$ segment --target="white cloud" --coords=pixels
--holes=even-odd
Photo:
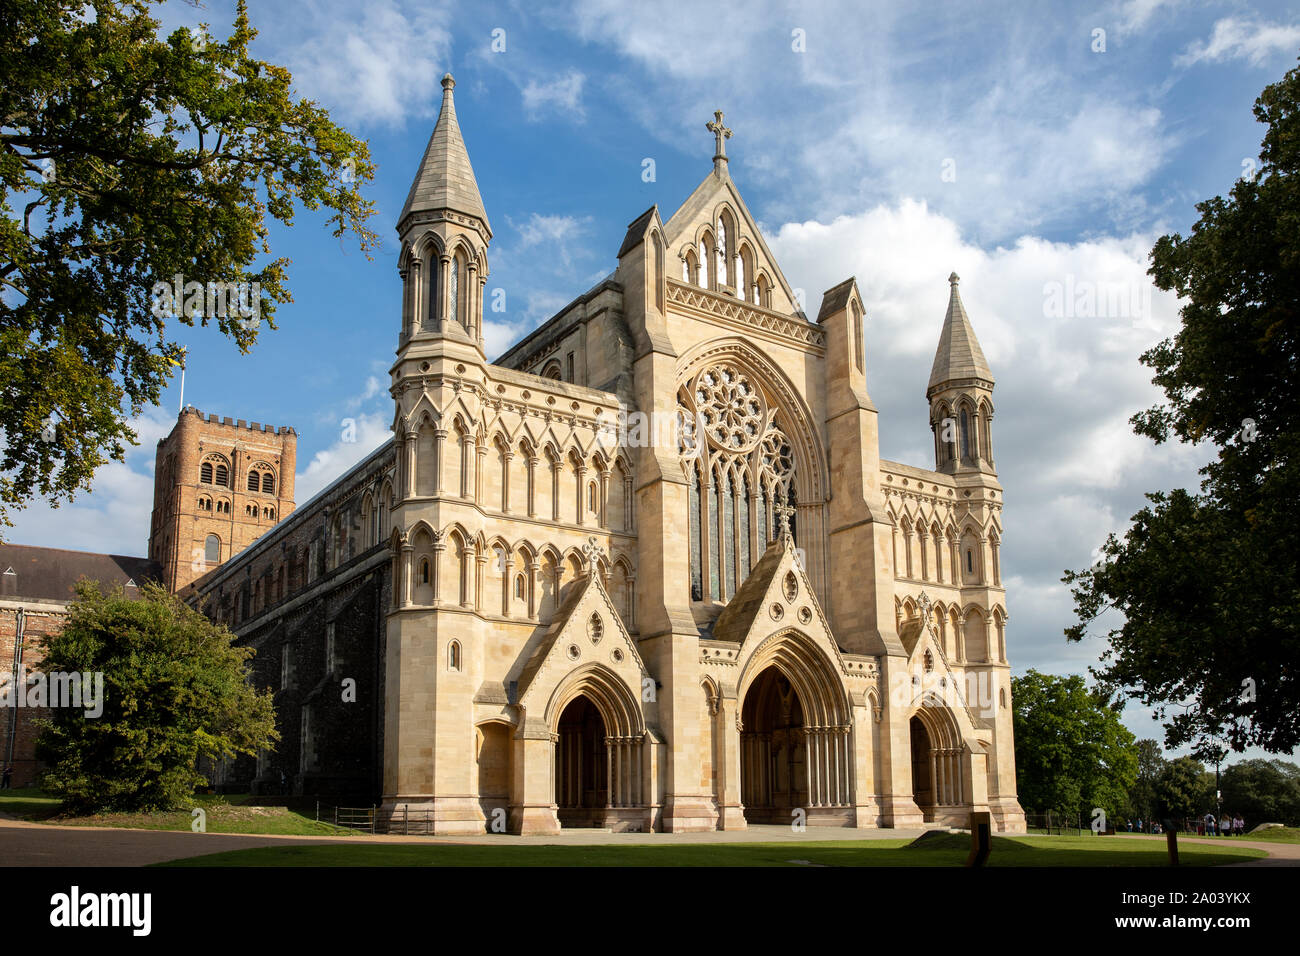
[[[1174,59],[1175,66],[1188,66],[1203,62],[1220,62],[1232,60],[1245,60],[1253,66],[1261,66],[1274,55],[1284,53],[1295,56],[1300,45],[1300,25],[1279,25],[1246,21],[1230,16],[1215,22],[1209,41],[1192,43],[1185,51]]]
[[[1014,667],[1081,672],[1097,659],[1098,642],[1067,646],[1061,632],[1073,621],[1071,596],[1059,579],[1066,568],[1084,568],[1110,531],[1122,531],[1130,515],[1144,506],[1143,491],[1195,485],[1204,450],[1178,445],[1157,446],[1133,433],[1129,417],[1161,399],[1138,355],[1178,328],[1178,300],[1149,286],[1147,258],[1155,233],[1054,242],[1030,235],[992,249],[981,248],[950,218],[917,201],[905,200],[827,222],[788,223],[769,233],[769,244],[792,285],[806,287],[809,313],[817,314],[822,291],[854,274],[864,299],[868,390],[880,413],[881,456],[924,467],[934,467],[925,391],[949,295],[948,274],[956,270],[963,301],[995,376],[993,450],[1005,496],[1003,563],[1011,622],[1008,637]],[[1047,292],[1069,289],[1068,306],[1054,313]]]
[[[518,249],[523,250],[538,246],[545,246],[543,260],[549,260],[552,267],[557,264],[567,271],[572,265],[575,256],[587,256],[591,251],[579,245],[579,240],[585,235],[592,220],[590,216],[578,217],[567,215],[541,215],[533,212],[527,221],[516,227],[519,237]]]
[[[350,468],[392,436],[391,425],[392,417],[390,413],[359,414],[352,423],[355,429],[341,428],[339,438],[328,447],[316,453],[306,468],[297,475],[295,481],[295,498],[298,504],[302,504],[345,473]]]
[[[571,117],[580,121],[585,118],[585,110],[582,101],[582,94],[586,78],[584,74],[575,70],[571,70],[547,82],[529,81],[522,90],[523,107],[530,119],[537,120],[544,113],[550,111],[567,114]]]
[[[1116,31],[1121,36],[1130,35],[1144,28],[1151,19],[1162,9],[1171,9],[1180,5],[1182,0],[1126,0],[1120,7],[1119,15],[1120,19]]]
[[[492,361],[504,352],[520,338],[524,330],[521,323],[515,323],[495,322],[486,318],[483,326],[485,355]]]
[[[139,436],[139,445],[127,449],[125,462],[108,462],[94,473],[91,492],[82,492],[73,501],[56,508],[44,501],[35,501],[13,516],[14,526],[5,532],[4,539],[12,543],[132,556],[146,554],[153,500],[153,474],[157,441],[168,435],[176,419],[156,406],[129,422]]]
[[[785,3],[771,2],[729,20],[726,29],[662,30],[662,23],[688,22],[701,14],[694,2],[658,7],[583,0],[574,14],[574,31],[581,40],[605,43],[656,79],[652,96],[638,72],[614,78],[603,88],[653,136],[700,157],[711,155],[712,140],[702,133],[712,108],[722,107],[735,134],[729,148],[734,174],[764,187],[771,197],[766,213],[786,218],[813,214],[825,222],[845,211],[904,196],[925,198],[988,243],[1090,215],[1098,228],[1120,223],[1125,230],[1147,210],[1138,190],[1151,182],[1176,141],[1145,85],[1126,82],[1117,71],[1098,72],[1087,58],[1034,56],[1027,51],[1076,48],[1087,57],[1087,32],[1069,18],[990,18],[985,4],[956,2],[938,14],[904,3],[872,3],[869,13],[856,3],[832,2],[791,11]],[[792,50],[792,29],[804,30],[806,53]],[[1146,4],[1132,16],[1150,16]]]
[[[298,94],[321,102],[339,122],[400,127],[410,118],[432,117],[440,101],[442,65],[450,62],[451,37],[447,10],[440,4],[399,4],[391,0],[376,0],[358,5],[335,0],[323,0],[311,4],[262,7],[258,12],[272,22],[263,28],[258,41],[271,43],[277,55],[291,71]]]

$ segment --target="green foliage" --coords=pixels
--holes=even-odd
[[[258,693],[248,684],[250,648],[233,646],[234,635],[153,583],[142,586],[140,600],[128,599],[119,588],[105,596],[94,582],[82,582],[63,631],[45,639],[43,671],[103,673],[103,715],[91,719],[81,709],[54,708],[37,742],[37,755],[51,766],[42,785],[74,812],[141,811],[182,807],[204,779],[195,769],[200,758],[216,759],[257,752],[279,740],[270,690]]]
[[[1112,535],[1104,548],[1105,559],[1091,569],[1064,574],[1074,594],[1078,623],[1065,631],[1069,640],[1081,640],[1087,627],[1109,610],[1119,611],[1124,623],[1108,631],[1109,647],[1094,675],[1147,705],[1167,721],[1166,746],[1174,747],[1225,737],[1237,752],[1253,744],[1274,752],[1290,752],[1300,741],[1300,627],[1294,609],[1300,602],[1300,552],[1291,544],[1300,534],[1300,359],[1300,68],[1265,89],[1255,104],[1255,116],[1266,125],[1257,177],[1236,181],[1227,199],[1216,197],[1196,205],[1200,216],[1190,236],[1164,235],[1152,249],[1150,274],[1159,288],[1176,292],[1182,302],[1180,331],[1142,355],[1166,401],[1133,417],[1135,431],[1156,441],[1205,442],[1217,455],[1203,470],[1201,489],[1152,493],[1122,539]]]
[[[1158,819],[1155,785],[1166,764],[1160,745],[1157,741],[1150,739],[1143,739],[1136,742],[1137,774],[1128,794],[1129,813],[1145,822]]]
[[[1088,688],[1080,676],[1057,677],[1030,670],[1025,676],[1012,679],[1012,695],[1018,793],[1022,806],[1035,812],[1056,811],[1090,818],[1094,808],[1102,808],[1110,819],[1117,820],[1127,811],[1127,794],[1137,775],[1138,765],[1133,736],[1120,722],[1121,705],[1111,703],[1105,694]]]
[[[137,442],[128,418],[157,400],[183,358],[160,316],[154,314],[153,286],[180,273],[187,282],[260,284],[260,317],[272,328],[276,303],[289,302],[287,259],[271,257],[267,216],[291,226],[297,208],[325,209],[334,236],[351,230],[367,257],[377,238],[365,225],[374,208],[358,189],[374,177],[367,144],[336,126],[315,103],[293,99],[289,71],[248,55],[254,32],[241,0],[230,38],[222,41],[181,29],[163,39],[148,12],[155,0],[6,0],[0,37],[0,376],[0,428],[7,436],[0,464],[0,524],[9,524],[8,511],[39,495],[57,503],[88,487],[95,468]],[[246,353],[256,340],[258,323],[237,314],[195,316],[178,307],[180,323],[213,322]]]
[[[1300,766],[1281,760],[1252,759],[1235,764],[1223,770],[1221,785],[1223,808],[1230,813],[1242,815],[1249,827],[1268,822],[1284,823],[1293,826],[1300,825]]]
[[[1178,822],[1187,817],[1199,817],[1215,809],[1213,785],[1213,773],[1209,774],[1209,789],[1206,788],[1206,770],[1200,762],[1191,757],[1180,757],[1171,761],[1163,768],[1155,784],[1157,811],[1160,819],[1171,818]]]

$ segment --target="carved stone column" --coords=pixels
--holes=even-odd
[[[412,576],[413,544],[403,535],[401,546],[401,579],[399,583],[400,595],[399,607],[405,607],[410,606],[412,602]]]
[[[511,451],[507,450],[503,454],[502,477],[503,484],[502,495],[502,510],[504,514],[508,514],[512,513],[510,497],[511,470],[510,464],[514,456]]]
[[[451,255],[442,255],[440,259],[441,280],[439,284],[439,314],[436,320],[439,326],[443,326],[449,317],[456,321],[460,318],[456,313],[455,303],[450,300],[450,277]]]
[[[575,469],[576,481],[577,497],[576,523],[581,526],[586,524],[585,516],[586,508],[584,499],[586,481],[585,477],[588,469],[585,465],[580,465]]]
[[[482,484],[486,458],[488,450],[487,445],[476,441],[475,446],[476,455],[475,464],[475,480],[473,486],[473,500],[482,503],[484,499]]]
[[[599,510],[598,523],[601,528],[608,529],[609,525],[608,520],[608,503],[609,483],[610,473],[608,468],[600,468],[599,500],[598,502]]]
[[[431,581],[433,592],[433,606],[440,606],[440,585],[443,556],[446,549],[445,532],[435,531],[433,535],[433,555]]]
[[[439,427],[435,431],[435,495],[442,495],[443,489],[444,451],[447,429]]]
[[[536,518],[536,470],[540,460],[536,455],[531,455],[527,462],[527,513],[530,518]]]
[[[502,562],[502,575],[503,579],[502,600],[502,615],[506,617],[510,617],[510,606],[512,598],[513,557],[505,556]]]
[[[531,560],[528,565],[529,578],[528,579],[528,615],[530,619],[536,619],[537,615],[537,597],[538,575],[540,564],[535,560]]]
[[[416,495],[417,444],[418,432],[414,430],[407,430],[404,435],[405,443],[405,479],[406,491],[405,498],[409,500]]]

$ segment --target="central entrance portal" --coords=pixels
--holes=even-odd
[[[598,827],[604,825],[608,800],[606,728],[598,710],[585,695],[579,695],[564,709],[559,722],[559,739],[556,745],[556,798],[558,818],[562,827]]]
[[[804,730],[804,712],[798,693],[788,679],[775,667],[768,667],[753,683],[746,694],[742,710],[741,757],[741,796],[746,822],[750,824],[790,824],[794,808],[807,808],[806,740]]]

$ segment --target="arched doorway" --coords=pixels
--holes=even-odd
[[[909,719],[911,746],[913,797],[926,822],[962,822],[965,818],[965,809],[969,804],[969,786],[965,780],[966,750],[952,714],[946,706],[926,704]]]
[[[927,821],[932,819],[934,806],[929,757],[932,747],[928,732],[919,717],[913,716],[910,720],[911,752],[913,799],[923,813]]]
[[[769,666],[750,686],[742,706],[741,759],[741,796],[746,822],[750,824],[789,824],[794,809],[808,807],[806,760],[807,754],[803,707],[797,691],[788,678],[777,667]]]
[[[562,827],[594,827],[603,825],[608,804],[608,781],[605,725],[597,708],[585,694],[580,694],[565,708],[560,717],[556,747],[556,800],[558,817]]]

